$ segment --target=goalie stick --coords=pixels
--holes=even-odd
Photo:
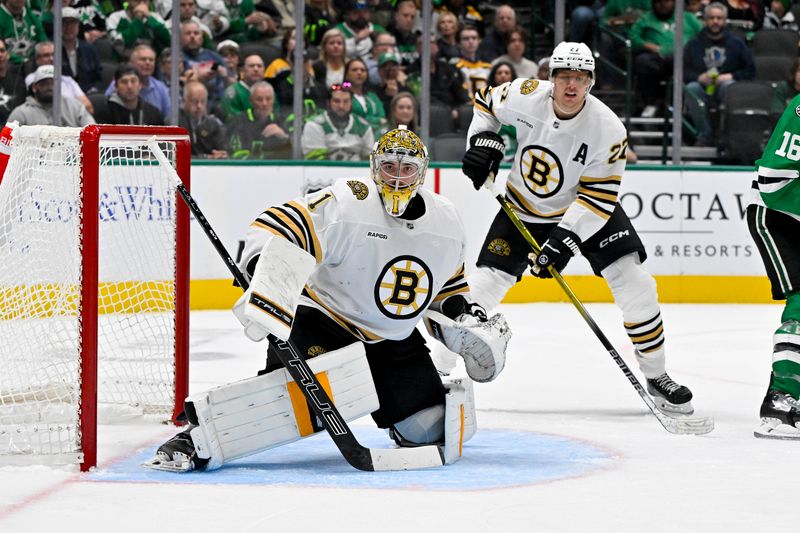
[[[548,269],[552,276],[559,284],[592,331],[603,345],[647,406],[665,429],[674,434],[685,434],[700,435],[710,433],[714,428],[714,421],[712,417],[692,417],[688,416],[674,417],[667,415],[659,410],[653,400],[591,316],[588,311],[558,271],[550,265]],[[536,254],[540,253],[541,248],[500,191],[495,188],[494,175],[490,175],[486,183],[486,187],[500,204],[503,210]]]
[[[410,448],[383,449],[379,448],[367,448],[360,444],[305,360],[300,357],[291,342],[281,340],[271,334],[267,340],[275,349],[278,357],[293,379],[299,386],[308,404],[327,431],[343,456],[352,467],[364,471],[382,471],[411,470],[444,465],[445,460],[443,448],[437,445],[428,445]],[[161,166],[165,167],[171,176],[180,195],[196,219],[238,284],[246,291],[250,286],[204,215],[161,150],[155,139],[150,138],[148,145]]]

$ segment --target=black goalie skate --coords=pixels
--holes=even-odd
[[[754,436],[760,438],[782,439],[787,440],[800,440],[800,403],[787,393],[769,388],[760,408],[761,426],[754,431]]]
[[[694,412],[691,402],[693,395],[689,388],[674,382],[666,372],[653,379],[647,378],[647,391],[653,398],[658,409],[666,414],[679,414],[688,415]]]
[[[155,456],[144,463],[144,466],[153,469],[174,472],[186,472],[196,470],[203,470],[210,460],[197,457],[194,444],[191,437],[190,432],[194,426],[190,426],[189,428],[173,437],[163,444],[158,448]]]

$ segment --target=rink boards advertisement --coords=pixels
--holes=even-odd
[[[753,173],[749,170],[724,168],[663,170],[659,167],[646,167],[640,170],[628,170],[623,180],[619,200],[642,238],[648,255],[647,269],[658,278],[660,295],[664,301],[716,301],[769,302],[769,292],[763,265],[747,229],[745,215]],[[232,255],[236,256],[249,225],[256,216],[271,205],[287,201],[301,194],[305,184],[319,186],[338,178],[370,178],[367,164],[357,166],[329,163],[323,166],[291,164],[253,165],[201,164],[192,166],[192,193]],[[436,190],[453,201],[461,213],[467,236],[467,266],[473,265],[488,228],[500,206],[487,190],[476,192],[454,164],[449,168],[429,168],[425,187]],[[193,222],[191,253],[194,308],[215,307],[221,298],[226,306],[238,292],[229,286],[227,270],[197,224]],[[571,261],[565,272],[567,279],[586,301],[610,301],[610,295],[602,279],[595,277],[583,257]],[[565,299],[554,282],[526,276],[509,294],[507,301],[548,301]],[[501,169],[501,181],[508,171]]]

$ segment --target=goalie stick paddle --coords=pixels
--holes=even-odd
[[[367,448],[360,444],[305,360],[299,356],[295,347],[290,343],[269,334],[268,342],[275,347],[278,357],[304,395],[308,404],[329,434],[343,456],[352,467],[364,471],[380,471],[411,470],[445,465],[443,449],[436,444],[409,448],[385,449]],[[163,153],[155,139],[148,139],[149,147],[161,166],[165,167],[173,180],[179,193],[219,255],[224,261],[237,283],[246,291],[249,284],[176,172]]]
[[[591,316],[587,310],[558,271],[549,265],[549,271],[553,277],[559,284],[575,307],[616,363],[647,406],[665,429],[671,433],[680,434],[702,435],[711,432],[714,428],[714,421],[712,417],[694,417],[688,416],[672,417],[660,411],[653,400]],[[503,210],[536,254],[540,253],[541,249],[535,239],[504,197],[502,193],[496,190],[493,175],[487,181],[486,186],[500,204]]]

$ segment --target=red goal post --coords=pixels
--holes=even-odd
[[[91,125],[82,129],[24,125],[15,132],[11,157],[0,191],[0,261],[8,267],[0,274],[0,364],[5,369],[0,380],[0,464],[25,464],[79,462],[83,471],[97,465],[98,405],[108,406],[111,419],[121,411],[176,420],[188,391],[189,266],[189,212],[178,195],[171,174],[160,167],[147,142],[154,137],[187,188],[190,184],[190,141],[185,129],[174,127]]]

